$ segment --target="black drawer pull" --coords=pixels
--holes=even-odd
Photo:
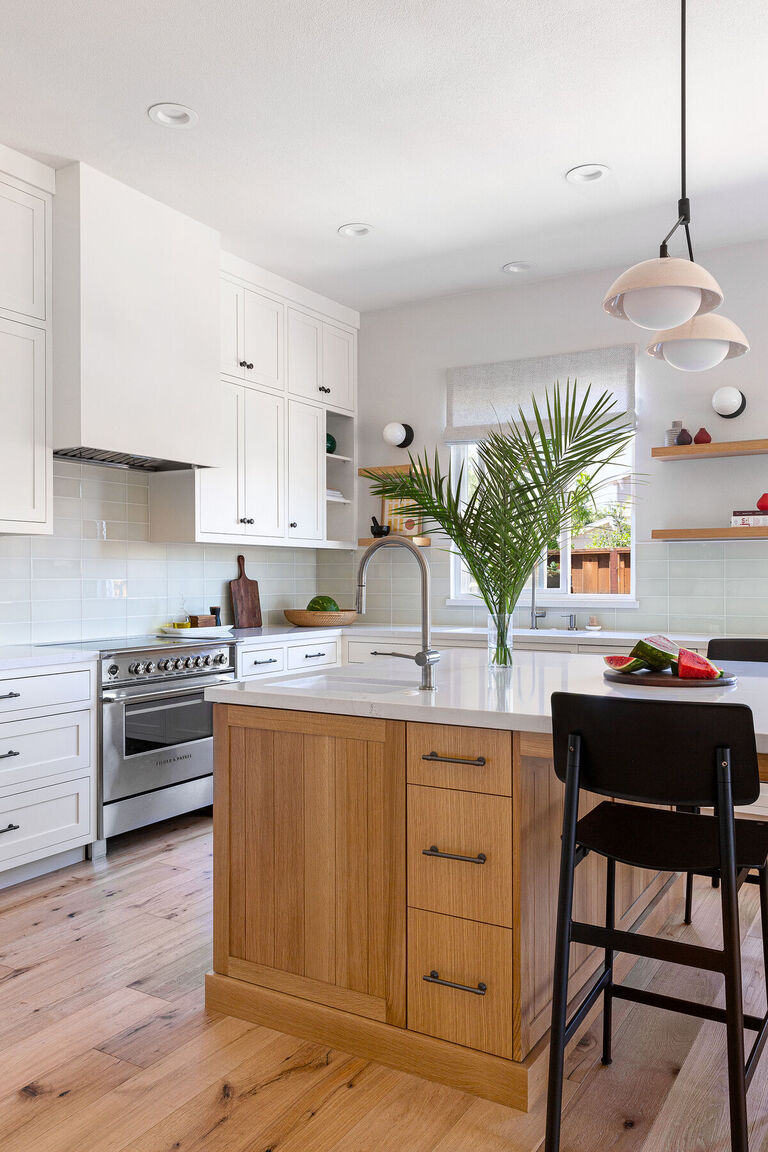
[[[438,971],[432,970],[429,974],[422,977],[423,981],[436,984],[468,992],[477,995],[485,995],[487,990],[487,985],[481,982],[475,987],[445,980],[440,978]]]
[[[263,665],[272,664],[277,662],[277,658],[271,658],[263,660],[254,660],[253,662],[255,666]]]
[[[304,658],[309,659],[322,657],[326,655],[326,652],[317,652],[310,654],[305,654]]]
[[[0,829],[0,834],[20,829],[20,825],[10,823],[7,827]]]
[[[19,698],[22,693],[12,691],[2,695],[0,695],[0,700],[6,699]]]
[[[8,758],[17,757],[21,754],[19,751],[14,750],[10,750],[5,753],[0,755],[0,760]]]
[[[439,756],[435,751],[422,755],[422,760],[426,761],[451,763],[469,766],[484,766],[486,763],[486,758],[482,756],[472,759],[465,759],[454,757]]]
[[[442,852],[434,844],[428,849],[422,850],[422,854],[434,857],[480,864],[484,864],[487,859],[486,853],[480,853],[476,856],[472,856]]]

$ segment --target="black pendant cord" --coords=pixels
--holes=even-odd
[[[678,203],[678,219],[660,245],[660,257],[668,257],[668,242],[677,229],[682,226],[685,232],[689,259],[693,262],[694,258],[690,229],[690,204],[687,194],[687,50],[686,23],[686,0],[680,0],[681,6],[680,41],[680,75],[681,83],[680,102],[681,124],[680,138],[681,156],[681,194]]]

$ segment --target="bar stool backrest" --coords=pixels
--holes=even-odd
[[[746,805],[756,802],[760,790],[752,711],[745,705],[738,704],[626,699],[557,692],[551,697],[555,771],[560,781],[566,781],[569,734],[580,736],[579,787],[594,793],[637,802],[699,807],[717,805],[717,749],[730,748],[733,804]]]
[[[738,638],[712,638],[708,644],[707,655],[710,659],[752,662],[768,662],[768,638]]]

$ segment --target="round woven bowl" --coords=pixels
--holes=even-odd
[[[319,627],[340,626],[350,624],[357,618],[357,610],[347,609],[346,610],[330,611],[284,610],[285,617],[293,625],[303,627]]]

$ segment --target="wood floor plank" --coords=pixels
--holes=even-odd
[[[53,1069],[40,1078],[34,1079],[0,1099],[0,1128],[4,1141],[19,1129],[24,1128],[23,1138],[28,1146],[43,1149],[45,1145],[45,1134],[58,1124],[67,1124],[73,1114],[135,1074],[137,1068],[132,1064],[105,1053],[91,1049]]]
[[[164,1003],[162,1008],[153,1016],[136,1024],[109,1038],[99,1045],[99,1050],[136,1066],[147,1067],[159,1060],[194,1037],[201,1034],[222,1018],[219,1014],[206,1011],[204,989],[201,985],[173,1003]]]

